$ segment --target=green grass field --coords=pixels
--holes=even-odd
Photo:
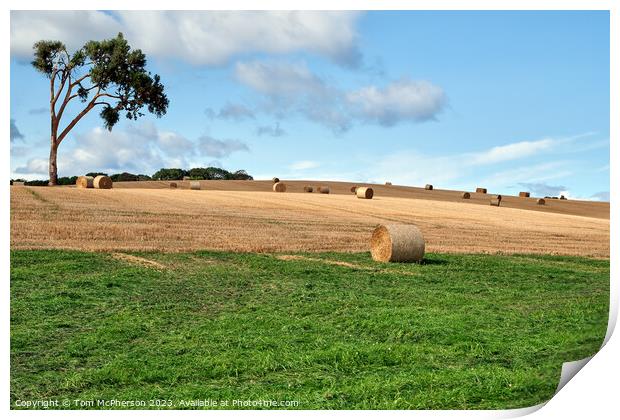
[[[279,260],[274,255],[201,252],[182,254],[135,253],[166,266],[151,268],[112,258],[110,254],[56,251],[12,251],[11,256],[11,407],[18,400],[168,400],[176,409],[181,400],[251,401],[256,400],[298,401],[293,408],[388,409],[497,409],[530,406],[551,398],[557,386],[562,362],[584,358],[598,351],[606,331],[609,293],[609,261],[569,257],[460,255],[428,254],[424,264],[375,264],[367,254],[308,254],[312,259]]]

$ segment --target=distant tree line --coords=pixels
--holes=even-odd
[[[23,179],[11,179],[11,185],[13,185],[13,182],[24,182],[25,185],[34,186],[47,186],[50,180],[37,180],[27,181]],[[58,181],[57,185],[71,185],[76,183],[77,176],[70,177],[61,177],[56,180]]]
[[[181,180],[185,177],[188,177],[193,180],[253,180],[253,177],[248,174],[245,170],[239,170],[234,172],[230,172],[224,169],[215,167],[209,167],[205,168],[193,168],[189,170],[185,170],[177,168],[163,168],[156,172],[152,177],[153,180]]]
[[[176,168],[163,168],[159,170],[151,176],[140,174],[138,175],[126,172],[109,175],[113,182],[141,181],[156,180],[181,180],[186,177],[192,180],[253,180],[253,177],[244,170],[240,170],[233,172],[228,171],[224,169],[215,167],[208,167],[206,168],[194,168],[187,170]],[[47,186],[50,180],[39,180],[27,181],[23,179],[11,179],[11,185],[15,182],[23,182],[27,185],[32,186]],[[57,185],[74,185],[78,176],[72,176],[70,177],[59,177],[57,180]],[[96,172],[90,172],[84,175],[94,177],[100,175],[108,176],[108,173]]]

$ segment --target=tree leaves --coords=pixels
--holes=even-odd
[[[34,59],[31,63],[36,70],[44,74],[51,79],[55,68],[58,63],[58,58],[66,49],[65,45],[59,41],[43,41],[43,40],[34,44],[33,49],[35,50]]]
[[[115,38],[99,41],[89,41],[72,55],[67,54],[64,43],[57,41],[39,41],[34,45],[35,57],[32,64],[36,69],[49,77],[55,77],[56,72],[61,73],[63,79],[81,78],[75,83],[78,87],[76,95],[67,95],[68,101],[77,97],[83,102],[90,101],[93,106],[100,105],[105,106],[100,115],[106,128],[110,131],[120,119],[121,112],[128,119],[135,120],[144,115],[142,109],[146,106],[149,112],[159,117],[165,115],[169,102],[159,75],[152,76],[145,68],[147,63],[145,55],[138,49],[132,50],[121,32]],[[89,78],[90,86],[86,85]]]
[[[120,115],[118,110],[109,106],[105,106],[100,113],[101,118],[103,119],[105,128],[111,131],[113,127],[120,119]]]

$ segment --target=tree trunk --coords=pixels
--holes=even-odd
[[[51,141],[49,161],[49,180],[48,185],[53,186],[57,185],[57,153],[58,145],[56,139],[55,133],[53,133],[51,137]]]
[[[52,96],[50,102],[50,132],[50,145],[49,168],[49,177],[48,186],[56,186],[58,177],[57,172],[57,162],[58,136],[57,134],[59,121],[56,115],[55,110],[54,90],[53,86],[54,80],[53,76],[51,83],[51,92]]]
[[[106,93],[100,93],[101,88],[99,86],[97,93],[88,104],[65,128],[59,135],[58,133],[59,123],[66,105],[72,99],[78,95],[71,96],[72,88],[71,77],[70,73],[63,73],[62,83],[57,94],[54,90],[54,83],[56,76],[56,72],[51,76],[50,89],[50,93],[51,97],[50,102],[51,131],[49,165],[49,177],[48,186],[56,186],[58,181],[57,166],[57,148],[69,132],[94,106],[102,104],[109,105],[107,102],[96,102],[97,98],[104,96],[107,97],[116,97]],[[67,80],[69,83],[65,98],[57,115],[55,109],[56,101],[61,94]],[[83,76],[78,82],[84,79],[87,76]]]

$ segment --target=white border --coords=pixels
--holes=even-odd
[[[619,112],[618,95],[620,91],[618,57],[618,3],[611,0],[554,0],[529,0],[513,1],[470,0],[402,1],[341,0],[337,2],[324,0],[300,1],[267,0],[259,2],[253,1],[230,0],[223,2],[199,2],[184,0],[169,1],[153,0],[143,4],[117,0],[84,2],[72,0],[45,1],[9,0],[2,12],[0,23],[3,35],[1,76],[4,87],[3,92],[9,92],[10,82],[10,23],[10,9],[21,10],[51,9],[162,10],[172,7],[177,10],[205,9],[216,10],[246,9],[251,10],[279,9],[332,10],[372,10],[403,9],[426,10],[611,10],[611,103],[610,140],[610,164],[612,216],[618,192],[615,166],[618,155]],[[618,315],[618,271],[616,260],[617,254],[618,226],[616,219],[611,217],[611,313],[606,345],[557,395],[532,416],[539,419],[569,416],[591,416],[605,418],[618,409],[617,390],[618,386],[620,342],[612,333]],[[407,411],[373,412],[351,411],[271,411],[267,412],[253,411],[183,412],[184,416],[193,417],[197,416],[263,418],[295,416],[305,418],[325,417],[356,418],[361,415],[418,418],[485,418],[512,417],[526,414],[541,407],[533,407],[528,409],[512,411]],[[0,193],[4,250],[1,255],[3,271],[2,280],[3,299],[2,312],[2,386],[3,396],[1,403],[4,410],[9,411],[9,304],[9,265],[10,221],[9,188],[6,179]],[[125,411],[119,412],[98,411],[94,412],[26,412],[13,410],[8,414],[17,418],[30,418],[141,417],[146,413]],[[10,95],[5,94],[0,101],[0,123],[3,133],[9,133]],[[5,152],[0,154],[1,166],[9,174],[10,143],[5,141]],[[148,412],[148,417],[163,418],[178,416],[180,412]]]

